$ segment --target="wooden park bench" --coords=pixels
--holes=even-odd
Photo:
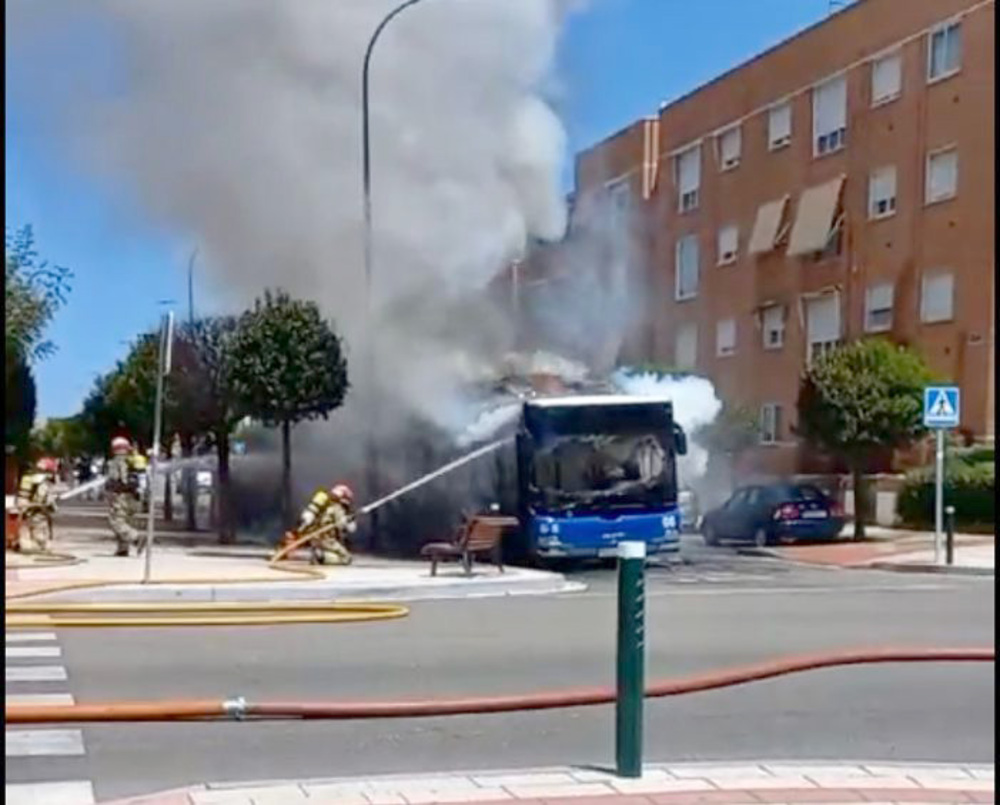
[[[502,538],[506,529],[515,528],[520,524],[516,517],[476,515],[471,517],[457,529],[455,536],[451,542],[435,542],[424,545],[420,554],[431,561],[431,576],[436,576],[438,563],[452,560],[461,561],[466,575],[472,575],[473,558],[477,555],[488,554],[501,573],[505,571],[502,562]]]

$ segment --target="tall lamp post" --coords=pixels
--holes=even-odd
[[[369,101],[370,65],[374,47],[386,27],[398,14],[423,0],[405,0],[384,16],[375,29],[369,41],[365,52],[362,71],[362,179],[363,201],[363,251],[366,297],[366,315],[369,331],[366,352],[369,415],[366,438],[367,466],[367,495],[374,500],[378,494],[378,453],[376,439],[378,424],[377,386],[375,382],[375,342],[372,316],[373,310],[373,270],[371,182],[370,114]],[[377,534],[377,513],[372,512],[370,525],[373,547]]]

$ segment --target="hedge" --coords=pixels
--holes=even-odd
[[[944,488],[944,503],[955,507],[956,528],[991,525],[995,524],[995,465],[991,462],[970,463],[962,458],[947,461]],[[934,523],[935,509],[935,475],[933,466],[908,473],[897,502],[897,513],[904,523],[921,526],[929,526]]]

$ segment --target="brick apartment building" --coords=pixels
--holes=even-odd
[[[646,273],[646,309],[622,357],[688,368],[712,379],[723,399],[759,410],[764,434],[753,463],[764,472],[815,470],[792,434],[801,369],[814,354],[838,342],[877,333],[915,347],[941,376],[962,385],[962,427],[974,437],[991,439],[994,432],[994,0],[858,0],[854,4],[599,143],[577,157],[574,227],[603,199],[628,225],[627,270]],[[540,252],[519,271],[543,275],[548,253],[568,247],[558,244]]]

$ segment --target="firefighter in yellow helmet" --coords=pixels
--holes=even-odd
[[[117,543],[116,556],[128,556],[130,547],[137,542],[137,532],[132,523],[139,495],[138,480],[132,468],[131,454],[132,446],[128,439],[117,436],[111,443],[113,457],[108,466],[107,473],[107,489],[109,505],[109,523]]]
[[[54,490],[54,483],[57,464],[53,458],[41,458],[36,464],[34,471],[24,475],[20,482],[17,498],[17,507],[21,523],[18,548],[22,553],[48,553],[52,536],[52,516],[55,510],[56,500]]]
[[[316,537],[309,544],[312,564],[347,565],[352,562],[352,556],[346,545],[348,535],[357,531],[353,516],[353,492],[346,484],[337,484],[328,490],[321,488],[316,491],[303,511],[297,529],[285,533],[278,550],[311,533],[316,533]]]

